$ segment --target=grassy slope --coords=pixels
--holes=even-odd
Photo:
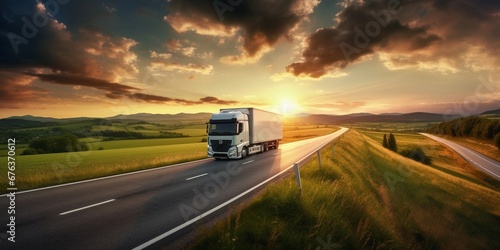
[[[496,185],[500,184],[490,176],[468,163],[464,159],[449,148],[431,139],[419,134],[411,133],[393,133],[397,141],[399,151],[417,146],[422,148],[427,155],[430,156],[432,161],[431,166],[442,171],[458,177],[466,179],[474,182],[481,183],[487,182]],[[362,134],[377,142],[382,142],[384,132],[380,132],[362,131]]]
[[[238,210],[227,219],[218,223],[212,228],[202,228],[200,238],[192,248],[199,249],[263,249],[267,248],[292,249],[332,249],[336,247],[347,249],[357,248],[464,249],[500,249],[500,243],[497,238],[500,233],[500,198],[499,189],[479,180],[474,182],[410,160],[381,147],[379,141],[374,141],[356,131],[351,130],[336,143],[334,158],[328,146],[322,153],[323,166],[319,169],[316,159],[301,168],[303,192],[299,195],[293,175],[278,183],[270,185],[257,199],[246,207]]]

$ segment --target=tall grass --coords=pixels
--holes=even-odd
[[[477,183],[418,163],[383,148],[380,143],[372,140],[356,131],[351,130],[340,140],[336,142],[334,156],[328,147],[322,151],[322,165],[320,169],[316,159],[301,168],[303,191],[299,193],[294,176],[289,176],[282,181],[271,185],[258,197],[247,206],[238,210],[226,219],[217,223],[214,227],[200,229],[199,238],[191,247],[197,249],[330,249],[338,248],[347,249],[386,249],[390,248],[427,249],[500,249],[498,237],[500,233],[500,194],[498,188]]]

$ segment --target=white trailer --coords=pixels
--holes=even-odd
[[[208,142],[208,157],[213,157],[217,159],[223,158],[238,159],[244,158],[248,155],[266,151],[272,148],[277,149],[281,140],[283,139],[283,132],[282,115],[254,108],[234,108],[232,109],[221,109],[219,113],[213,114],[210,120],[207,124]]]

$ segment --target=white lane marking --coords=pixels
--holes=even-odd
[[[212,161],[212,159],[208,158],[210,159],[204,159],[192,161],[170,165],[154,168],[136,171],[125,173],[108,176],[95,178],[94,179],[90,179],[79,181],[62,184],[34,189],[17,192],[16,191],[16,195],[26,193],[39,191],[56,188],[74,185],[79,184],[96,181],[114,178],[119,177],[147,172],[165,169],[179,166],[183,165],[187,165],[193,163],[201,162],[206,161]],[[2,194],[0,197],[6,196],[8,194]]]
[[[240,194],[225,202],[213,208],[206,212],[201,214],[194,218],[166,232],[138,246],[132,249],[135,250],[140,250],[152,245],[153,244],[184,228],[220,209],[253,191],[263,185],[269,182],[278,176],[290,170],[295,165],[292,165],[278,173],[262,182]],[[341,133],[334,138],[330,140],[330,141],[336,138],[343,133],[349,129],[347,129]]]
[[[252,160],[248,161],[241,164],[244,165],[254,162],[254,160]]]
[[[207,173],[203,173],[205,174],[202,174],[188,178],[185,180],[190,180],[201,177],[209,174]]]
[[[94,204],[80,208],[76,209],[61,213],[58,215],[64,215],[75,212],[83,210],[89,208],[101,205],[115,201],[115,199],[110,199],[112,200],[109,200],[102,202]]]
[[[279,154],[280,153],[275,153],[273,154],[274,156]]]

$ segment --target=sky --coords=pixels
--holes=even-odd
[[[8,0],[1,0],[0,8],[0,117],[27,115],[54,117],[107,117],[119,114],[152,113],[164,114],[210,112],[229,107],[255,107],[290,115],[302,113],[332,114],[429,112],[467,115],[500,108],[500,1],[494,0],[346,0],[342,1],[298,0],[156,0],[150,1]]]

